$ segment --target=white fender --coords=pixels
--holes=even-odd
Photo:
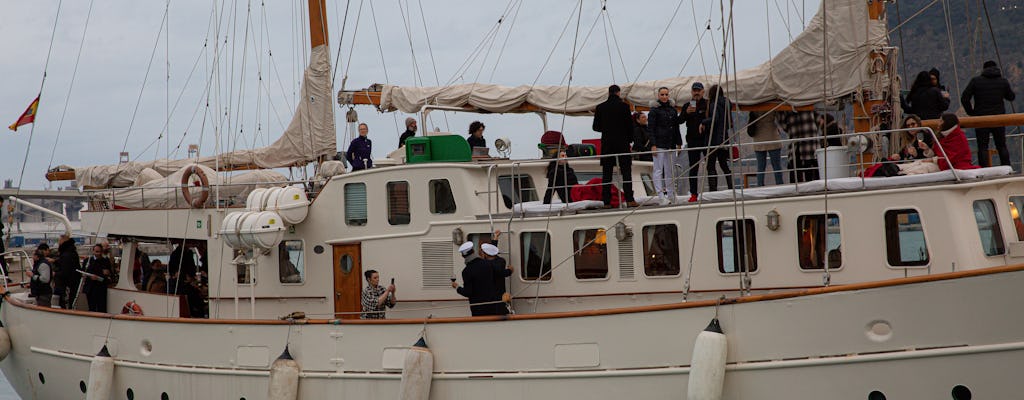
[[[297,399],[299,380],[299,376],[301,369],[297,361],[292,358],[286,345],[284,352],[272,363],[270,370],[270,378],[267,398],[270,400],[293,400]]]
[[[695,342],[692,356],[687,395],[687,400],[718,400],[722,398],[727,352],[727,338],[722,332],[718,319],[714,318],[710,323],[697,337]]]
[[[427,346],[425,339],[421,337],[406,353],[402,373],[399,394],[399,400],[427,400],[429,397],[433,370],[433,355],[431,351]]]
[[[109,400],[111,397],[113,386],[114,361],[105,344],[93,359],[90,366],[86,396],[86,400]]]
[[[11,350],[11,340],[8,332],[5,327],[0,326],[0,361],[4,360],[9,354]]]

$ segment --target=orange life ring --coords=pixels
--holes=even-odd
[[[140,316],[144,315],[141,307],[137,303],[133,301],[129,301],[122,307],[121,314],[136,315]]]
[[[196,165],[190,165],[182,176],[181,184],[182,186],[182,194],[186,202],[193,208],[202,208],[209,197],[209,181],[204,171]],[[191,186],[200,186],[202,190],[198,198],[193,198],[189,190]],[[193,182],[191,178],[194,176],[198,177],[198,182]]]

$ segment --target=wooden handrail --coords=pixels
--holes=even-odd
[[[961,128],[986,128],[1016,126],[1024,126],[1024,113],[1016,113],[1014,114],[988,115],[984,116],[971,116],[959,117],[959,120]],[[929,127],[938,132],[941,124],[941,119],[932,119],[922,121],[923,126]]]

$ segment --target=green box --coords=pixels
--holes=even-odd
[[[458,135],[441,135],[439,136],[413,137],[406,140],[406,161],[411,164],[429,162],[465,162],[472,161],[472,151],[466,139]]]

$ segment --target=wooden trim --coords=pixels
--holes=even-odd
[[[959,117],[960,127],[964,129],[971,128],[987,128],[1013,126],[1020,126],[1024,125],[1024,113],[1016,113],[1014,114],[988,115],[986,116],[971,116]],[[941,119],[922,120],[922,125],[933,129],[938,134],[941,123]]]
[[[257,296],[255,300],[318,300],[329,301],[330,299],[325,296],[301,296],[279,297],[261,297]],[[208,297],[209,300],[234,300],[236,297]],[[252,297],[246,296],[239,296],[238,299],[241,300],[247,300]]]
[[[322,324],[340,325],[361,324],[371,325],[479,322],[491,321],[549,319],[599,316],[673,310],[715,306],[719,304],[739,304],[795,298],[823,294],[844,292],[943,281],[1013,272],[1024,271],[1024,263],[966,271],[954,272],[826,287],[818,287],[786,292],[711,300],[593,310],[498,316],[460,317],[377,320],[366,320],[314,319],[295,321],[239,319],[235,320],[223,319],[200,319],[119,315],[36,306],[24,303],[5,295],[3,296],[11,306],[55,313],[111,319],[157,322],[205,324],[272,325],[305,324],[311,325]]]

